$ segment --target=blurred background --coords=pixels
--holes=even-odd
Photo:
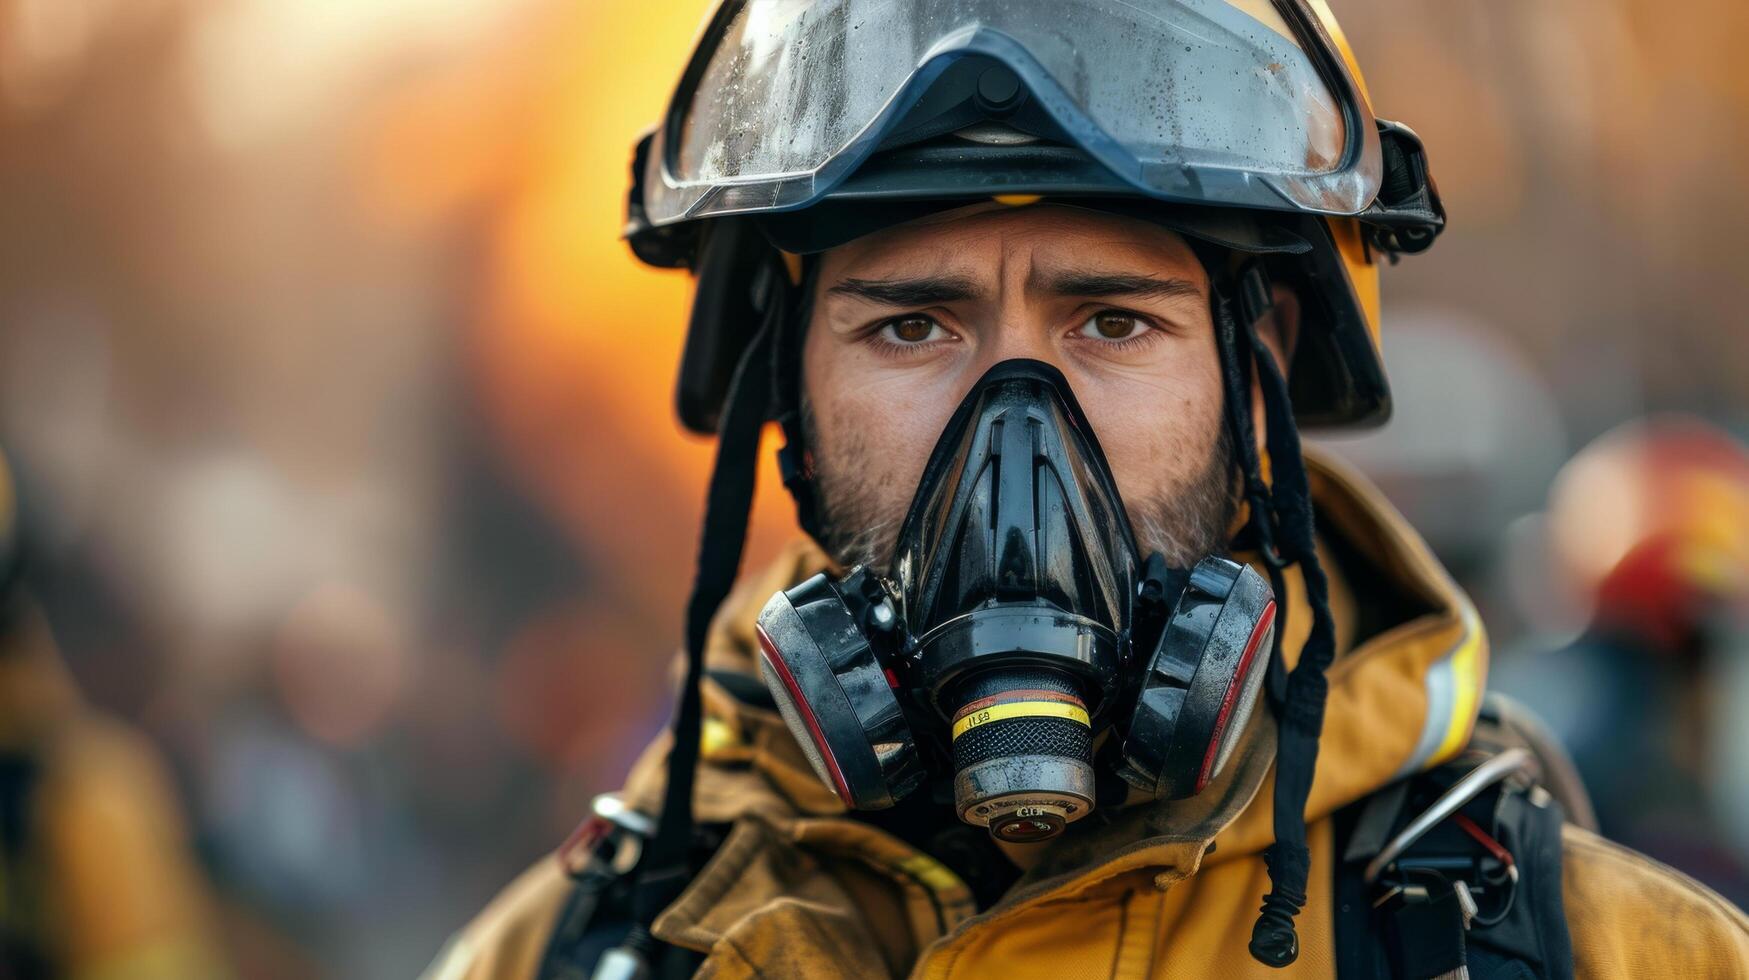
[[[0,430],[38,542],[29,580],[44,616],[16,629],[70,710],[105,720],[94,751],[139,793],[87,792],[100,811],[153,800],[148,839],[188,848],[194,870],[160,924],[123,923],[93,941],[91,964],[147,946],[244,977],[409,977],[509,878],[553,847],[662,724],[711,447],[681,433],[670,406],[688,282],[638,266],[617,238],[632,142],[659,114],[705,8],[696,0],[0,0]],[[1479,601],[1495,641],[1495,684],[1527,696],[1575,748],[1596,783],[1618,770],[1660,773],[1654,809],[1641,781],[1600,802],[1606,829],[1746,899],[1740,856],[1749,853],[1749,730],[1722,706],[1749,694],[1738,560],[1749,545],[1749,484],[1738,441],[1749,429],[1749,345],[1743,327],[1749,79],[1737,66],[1749,9],[1735,0],[1473,0],[1331,0],[1361,58],[1379,115],[1409,122],[1426,140],[1452,223],[1437,251],[1386,272],[1386,343],[1399,409],[1386,431],[1328,443],[1377,477]],[[789,503],[765,473],[751,561],[794,534]],[[1682,618],[1635,612],[1633,597],[1678,595]],[[0,692],[0,744],[22,712]]]

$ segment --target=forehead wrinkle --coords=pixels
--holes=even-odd
[[[978,263],[967,264],[964,260],[968,249],[957,249],[941,244],[924,244],[901,240],[885,242],[867,242],[865,247],[847,255],[842,267],[836,271],[831,283],[821,282],[827,291],[834,291],[838,284],[855,281],[872,282],[892,282],[914,280],[956,281],[975,287],[975,291],[982,292],[987,285],[985,271]]]
[[[1145,240],[1132,235],[1121,238],[1106,239],[1089,243],[1089,248],[1110,248],[1141,266],[1157,269],[1164,267],[1172,270],[1175,278],[1187,278],[1198,281],[1207,276],[1202,264],[1184,237],[1167,229],[1149,229],[1151,238],[1157,236],[1157,240]]]
[[[1065,244],[1059,236],[1048,236],[1031,249],[1029,273],[1023,284],[1029,292],[1054,292],[1052,282],[1069,277],[1120,277],[1157,280],[1162,283],[1184,283],[1194,287],[1199,294],[1207,288],[1207,274],[1202,263],[1179,235],[1165,229],[1158,229],[1158,241],[1145,240],[1129,230],[1104,229],[1113,236]]]

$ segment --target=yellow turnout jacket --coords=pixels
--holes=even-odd
[[[1472,606],[1401,517],[1356,476],[1317,454],[1308,454],[1325,566],[1330,571],[1339,638],[1319,762],[1307,809],[1312,860],[1310,900],[1297,920],[1302,954],[1289,968],[1274,971],[1254,961],[1245,947],[1268,879],[1260,853],[1271,842],[1274,720],[1258,710],[1224,774],[1192,800],[1134,805],[1047,843],[1038,860],[993,907],[978,913],[967,886],[938,861],[880,830],[852,819],[812,771],[777,714],[742,704],[707,681],[704,743],[696,806],[700,821],[733,825],[726,841],[681,897],[654,924],[657,938],[707,954],[700,975],[713,977],[1130,978],[1334,978],[1333,813],[1395,779],[1445,761],[1468,744],[1486,674],[1487,642]],[[1716,894],[1668,868],[1569,825],[1563,833],[1563,893],[1578,977],[1749,977],[1749,919]],[[427,975],[435,980],[523,980],[534,977],[572,882],[551,858],[524,873],[454,938]],[[707,656],[711,669],[755,672],[753,621],[766,598],[825,567],[819,552],[798,544],[771,567],[744,580],[718,616]],[[627,802],[649,814],[659,807],[667,742],[659,739],[632,770],[625,791]],[[1292,658],[1305,638],[1309,621],[1301,584],[1290,576],[1285,649]]]

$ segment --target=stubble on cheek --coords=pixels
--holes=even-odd
[[[866,564],[882,574],[890,560],[909,501],[916,488],[900,486],[905,469],[873,443],[865,426],[849,424],[841,415],[828,417],[823,427],[811,399],[804,393],[801,400],[801,424],[804,439],[812,457],[813,473],[819,503],[822,547],[844,569]]]
[[[1220,425],[1213,445],[1200,468],[1184,480],[1126,505],[1142,558],[1158,552],[1171,568],[1188,568],[1207,555],[1223,552],[1228,544],[1228,532],[1238,508],[1239,489],[1234,470],[1232,440],[1226,426]]]
[[[917,489],[922,461],[899,460],[892,447],[875,445],[865,426],[850,424],[841,416],[820,420],[811,401],[803,394],[801,410],[802,432],[811,454],[820,510],[822,548],[844,569],[865,565],[884,575],[891,560],[899,530]],[[1182,478],[1160,480],[1147,492],[1125,502],[1141,558],[1159,552],[1172,567],[1189,568],[1204,556],[1226,550],[1228,531],[1239,504],[1230,434],[1216,419],[1217,434],[1200,464]],[[1181,444],[1160,447],[1162,456],[1185,451]]]

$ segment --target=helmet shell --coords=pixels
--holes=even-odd
[[[1326,0],[1226,0],[1227,4],[1281,30],[1290,27],[1346,110],[1352,166],[1383,171],[1377,196],[1358,213],[1334,213],[1279,197],[1269,205],[1231,208],[1151,196],[1109,166],[1097,150],[1074,146],[1073,127],[1043,127],[1069,144],[942,147],[936,143],[879,145],[804,205],[747,206],[710,216],[652,221],[645,207],[650,180],[665,180],[665,142],[684,130],[678,115],[701,74],[714,34],[741,4],[728,0],[712,14],[665,123],[640,140],[633,160],[626,235],[638,257],[654,265],[692,268],[698,284],[676,398],[682,422],[696,432],[714,432],[730,374],[763,314],[748,285],[774,252],[818,250],[831,244],[786,249],[774,226],[796,227],[798,222],[875,231],[845,216],[875,210],[891,225],[914,215],[994,198],[1006,203],[1132,200],[1139,207],[1177,209],[1166,226],[1242,253],[1263,251],[1272,279],[1294,289],[1302,306],[1299,340],[1289,374],[1295,417],[1301,425],[1335,427],[1377,426],[1390,416],[1391,399],[1380,351],[1379,252],[1416,252],[1428,246],[1443,224],[1443,215],[1418,138],[1406,126],[1374,120],[1358,64]],[[1310,246],[1294,252],[1271,252],[1199,233],[1199,218],[1182,227],[1184,213],[1224,210]],[[936,89],[918,92],[914,114],[884,110],[885,125],[904,134],[919,131],[915,112],[939,110],[952,70],[934,74]],[[800,266],[791,253],[783,257],[791,270]],[[865,135],[857,138],[874,148],[878,139]]]

